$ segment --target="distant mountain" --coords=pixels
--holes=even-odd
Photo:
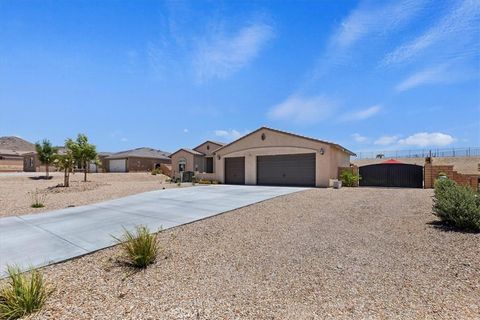
[[[17,151],[30,152],[35,151],[35,144],[18,137],[12,136],[7,136],[3,137],[0,137],[0,150],[8,150]]]

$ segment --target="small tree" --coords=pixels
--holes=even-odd
[[[41,163],[45,165],[46,169],[46,178],[50,177],[49,176],[49,165],[52,164],[53,160],[54,160],[54,156],[57,152],[57,148],[53,147],[50,141],[46,139],[44,139],[41,143],[39,142],[36,143],[35,146],[38,157]]]
[[[65,153],[66,154],[57,154],[54,159],[53,164],[58,168],[64,172],[64,187],[69,187],[69,176],[72,171],[73,171],[75,163],[75,158],[74,158],[72,150],[71,150],[67,147],[66,146]]]
[[[97,161],[97,155],[96,146],[89,143],[86,135],[82,134],[78,134],[77,138],[74,142],[72,139],[68,139],[66,143],[67,147],[73,152],[73,156],[77,162],[83,166],[84,170],[84,182],[88,181],[87,180],[87,173],[89,169],[89,165],[91,161]]]

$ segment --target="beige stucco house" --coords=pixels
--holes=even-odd
[[[338,179],[338,168],[350,166],[350,158],[354,153],[337,144],[282,131],[265,127],[261,127],[253,132],[244,136],[229,144],[217,147],[213,152],[210,144],[209,157],[213,158],[213,172],[206,177],[201,171],[202,167],[198,164],[205,150],[198,147],[204,147],[212,142],[206,142],[193,150],[181,149],[172,155],[172,165],[174,170],[194,171],[197,177],[214,179],[226,184],[269,185],[300,186],[307,186],[328,187],[330,179]]]
[[[225,144],[208,140],[193,149],[183,148],[178,150],[170,155],[172,162],[172,176],[178,178],[181,172],[193,172],[197,177],[212,180],[216,180],[216,177],[214,167],[215,164],[213,152]]]

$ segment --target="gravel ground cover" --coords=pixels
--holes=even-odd
[[[43,311],[29,318],[37,319],[478,319],[480,314],[480,235],[439,229],[431,212],[432,190],[363,188],[344,188],[339,190],[327,189],[313,189],[273,199],[194,223],[164,231],[157,236],[163,247],[162,254],[153,266],[141,272],[134,272],[118,263],[119,247],[114,247],[44,269],[47,279],[56,289]]]
[[[39,173],[25,174],[4,174],[0,175],[0,217],[47,211],[65,208],[69,206],[76,206],[89,204],[138,193],[165,188],[177,187],[177,185],[164,182],[168,178],[163,175],[152,175],[148,173],[93,173],[88,175],[88,181],[83,183],[83,173],[77,173],[70,176],[70,188],[56,187],[56,186],[63,183],[63,174],[55,171],[51,180],[34,179]],[[37,189],[39,193],[46,194],[43,208],[31,208],[32,201],[32,195]]]

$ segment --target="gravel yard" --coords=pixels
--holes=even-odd
[[[0,217],[47,211],[65,208],[69,206],[75,206],[84,205],[143,192],[165,188],[176,187],[176,184],[165,183],[166,176],[160,175],[155,176],[148,173],[93,173],[88,175],[88,181],[83,183],[83,173],[77,173],[70,176],[70,188],[56,187],[56,186],[63,183],[63,173],[57,172],[51,173],[54,179],[46,180],[41,179],[39,180],[31,179],[39,175],[37,173],[5,174],[0,174]],[[33,202],[32,197],[36,190],[46,195],[43,208],[30,208]]]
[[[340,190],[314,189],[273,199],[211,218],[165,231],[158,236],[165,249],[156,264],[144,271],[134,273],[117,262],[119,248],[114,247],[44,269],[48,281],[57,288],[44,309],[32,319],[330,319],[411,319],[416,318],[467,319],[480,318],[480,235],[442,230],[430,222],[437,220],[431,213],[432,190],[407,189],[344,188]]]

